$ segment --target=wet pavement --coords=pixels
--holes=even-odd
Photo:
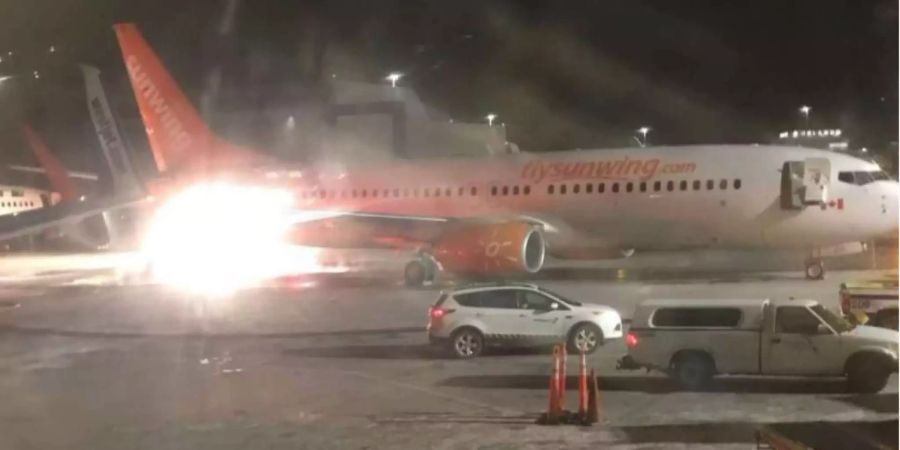
[[[95,281],[81,284],[76,270],[63,282],[19,271],[16,283],[3,285],[0,295],[0,448],[474,448],[562,448],[755,448],[755,430],[765,424],[793,427],[842,427],[896,449],[884,429],[897,424],[897,376],[881,394],[859,395],[845,393],[843,380],[770,379],[751,377],[724,377],[702,392],[681,392],[659,374],[615,371],[615,361],[626,349],[621,341],[611,341],[588,359],[599,376],[601,423],[592,427],[540,427],[532,423],[546,406],[550,356],[546,349],[496,350],[477,360],[454,361],[427,345],[423,328],[427,306],[436,298],[439,288],[405,289],[388,277],[347,276],[313,277],[291,289],[258,288],[232,298],[204,302],[158,286],[106,285],[93,268],[83,275]],[[826,281],[808,282],[798,273],[736,273],[681,272],[677,274],[587,268],[579,276],[546,274],[540,283],[571,298],[609,304],[629,318],[636,302],[644,298],[809,297],[836,308],[838,286],[842,280],[874,275],[870,272],[832,272]],[[576,400],[575,379],[569,379],[566,403],[570,409]],[[569,359],[570,375],[576,369],[574,358]]]

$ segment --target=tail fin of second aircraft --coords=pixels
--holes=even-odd
[[[71,202],[77,200],[79,196],[76,188],[66,169],[62,164],[50,151],[39,135],[27,124],[23,123],[21,126],[24,136],[28,144],[35,156],[48,179],[53,190],[59,193],[62,201]]]
[[[227,143],[214,135],[167,71],[156,54],[144,39],[135,24],[115,24],[114,28],[122,53],[157,167],[161,172],[214,165],[234,165],[238,163],[261,158],[257,155]]]
[[[104,160],[109,171],[109,184],[114,194],[122,197],[141,193],[145,188],[135,169],[128,151],[127,147],[106,97],[100,78],[100,71],[94,67],[86,65],[81,65],[81,69],[84,76],[87,106],[96,132]]]

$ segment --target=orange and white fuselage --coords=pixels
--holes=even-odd
[[[839,172],[879,172],[878,165],[842,154],[806,148],[741,145],[720,145],[571,151],[537,154],[524,153],[483,158],[394,162],[377,166],[338,166],[267,171],[267,176],[295,190],[297,206],[306,209],[361,212],[407,216],[445,217],[499,221],[526,218],[544,225],[549,251],[559,256],[582,257],[629,249],[678,249],[712,247],[739,248],[811,248],[869,239],[897,228],[897,182],[886,180],[860,185],[837,182]],[[795,211],[779,209],[781,168],[785,161],[818,158],[831,159],[829,201],[823,206]]]

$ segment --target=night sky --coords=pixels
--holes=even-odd
[[[110,25],[118,21],[135,21],[195,103],[211,92],[218,109],[242,103],[261,111],[271,104],[315,94],[315,87],[300,95],[286,95],[293,85],[315,86],[324,76],[377,82],[394,69],[408,74],[400,83],[415,88],[426,103],[459,121],[477,121],[493,111],[507,124],[510,139],[523,149],[537,151],[629,145],[636,127],[650,125],[652,144],[768,142],[776,131],[801,125],[800,104],[812,105],[811,125],[844,128],[858,144],[878,148],[896,140],[898,83],[898,10],[896,1],[541,1],[239,1],[153,1],[143,2],[50,0],[4,1],[0,5],[0,73],[20,75],[10,92],[0,92],[0,137],[7,159],[28,161],[13,124],[22,119],[33,123],[70,165],[91,166],[84,147],[95,146],[73,64],[84,60],[102,69],[118,113],[127,120],[137,115]],[[42,78],[30,77],[37,68]]]

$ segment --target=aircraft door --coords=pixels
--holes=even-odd
[[[830,161],[826,158],[807,158],[804,162],[803,186],[804,194],[804,205],[819,205],[827,202],[828,198],[828,190],[830,183],[830,176],[831,172],[830,165]]]
[[[827,202],[830,182],[830,161],[825,158],[809,158],[803,161],[786,161],[782,168],[780,196],[780,207],[787,210],[799,210],[810,205],[819,205]]]
[[[803,180],[804,164],[800,161],[786,161],[783,165],[781,173],[780,204],[781,208],[787,210],[798,210],[803,208]]]

